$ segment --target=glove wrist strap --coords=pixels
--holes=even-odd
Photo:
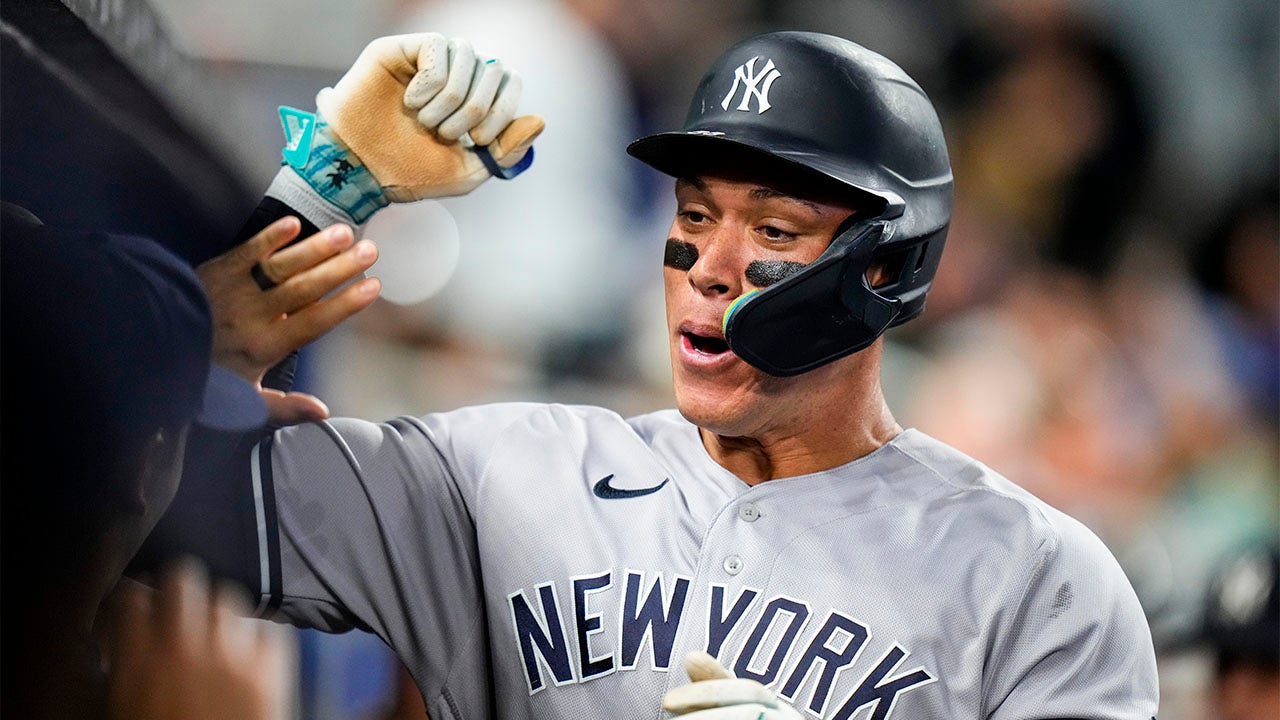
[[[286,138],[282,164],[292,167],[299,177],[325,201],[341,210],[357,224],[365,222],[375,213],[390,202],[379,183],[354,152],[339,139],[322,116],[281,106],[280,112]]]
[[[305,181],[293,167],[285,164],[277,173],[264,194],[283,203],[317,228],[322,229],[334,224],[341,223],[351,226],[358,240],[362,236],[364,225],[355,221],[348,213],[320,196],[314,188]]]

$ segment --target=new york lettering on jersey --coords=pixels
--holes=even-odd
[[[739,676],[761,682],[792,703],[825,720],[851,720],[860,710],[868,709],[872,718],[889,718],[900,696],[935,682],[937,674],[906,661],[911,652],[894,641],[873,639],[877,634],[850,614],[831,608],[817,613],[807,601],[782,595],[767,597],[758,589],[710,583],[703,607],[690,605],[690,577],[632,570],[608,570],[597,574],[550,581],[508,594],[511,626],[530,695],[571,684],[591,682],[618,672],[667,672],[683,653],[675,653],[678,631],[688,623],[706,639],[702,649],[719,658]],[[604,628],[618,628],[611,646]],[[746,638],[731,644],[726,642],[732,633]]]

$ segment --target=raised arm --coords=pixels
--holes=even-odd
[[[510,180],[529,167],[533,159],[532,144],[545,125],[536,115],[515,116],[523,87],[520,77],[496,59],[476,55],[468,41],[430,32],[379,38],[370,43],[336,85],[319,91],[314,112],[282,107],[280,113],[285,136],[282,165],[265,196],[238,234],[240,246],[201,267],[201,276],[213,296],[222,360],[265,389],[273,420],[280,425],[325,417],[324,405],[310,396],[290,393],[296,350],[373,301],[379,289],[371,282],[347,284],[374,261],[377,251],[369,244],[353,243],[371,216],[387,204],[466,194],[493,176]],[[329,233],[296,253],[292,247],[275,253],[283,244],[315,236],[322,227]],[[345,284],[343,293],[320,305],[317,300]],[[285,217],[297,217],[300,226],[274,224]],[[283,312],[290,321],[277,322]]]
[[[520,78],[496,60],[477,56],[467,41],[427,33],[380,38],[369,44],[338,83],[319,92],[315,113],[281,108],[286,138],[282,167],[242,232],[244,242],[198,268],[214,309],[216,359],[265,390],[274,427],[328,416],[320,400],[290,392],[289,367],[280,372],[281,360],[375,300],[379,287],[377,279],[357,279],[376,259],[376,248],[358,238],[371,214],[390,203],[466,194],[491,177],[513,178],[530,165],[533,141],[544,128],[540,116],[515,116],[521,91]],[[182,481],[172,506],[130,569],[132,576],[143,576],[179,553],[204,559],[215,576],[235,578],[258,596],[266,581],[258,575],[262,532],[258,519],[263,499],[255,495],[251,457],[254,445],[270,433],[271,427],[256,435],[230,435],[194,428]]]

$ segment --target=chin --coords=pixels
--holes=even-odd
[[[761,413],[751,408],[751,393],[743,393],[740,388],[727,389],[707,386],[696,382],[677,382],[675,389],[676,407],[683,417],[695,425],[717,435],[733,437],[749,435],[749,418],[760,418]]]

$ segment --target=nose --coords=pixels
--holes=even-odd
[[[744,266],[738,241],[730,228],[720,228],[704,236],[705,242],[699,243],[698,258],[688,273],[689,283],[701,294],[711,297],[720,296],[735,297],[742,292],[742,283],[741,279]]]

